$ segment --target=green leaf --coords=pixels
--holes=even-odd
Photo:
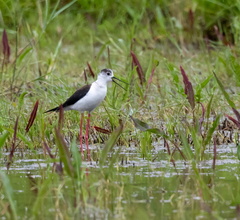
[[[209,118],[210,117],[212,104],[213,99],[213,95],[211,95],[211,97],[207,105],[206,116],[206,118]]]
[[[145,132],[149,132],[154,134],[159,135],[165,138],[169,138],[168,137],[163,131],[159,131],[161,130],[157,128],[152,128],[146,123],[136,118],[133,118],[131,115],[130,117],[134,123],[135,127],[140,130]]]
[[[57,146],[59,150],[59,152],[60,158],[64,165],[64,168],[67,173],[70,177],[73,177],[75,174],[73,166],[71,160],[71,155],[65,142],[62,135],[58,129],[56,129],[55,132],[56,136],[56,140]]]
[[[18,109],[20,112],[24,103],[24,98],[27,93],[28,92],[24,92],[20,95],[18,103]]]
[[[179,133],[182,143],[183,147],[183,151],[184,155],[186,155],[188,160],[194,160],[195,158],[195,157],[190,145],[189,145],[187,136],[186,132],[180,130]]]
[[[105,145],[101,155],[100,161],[99,163],[101,167],[104,163],[105,163],[107,158],[107,154],[109,153],[116,143],[123,130],[123,123],[120,119],[120,123],[119,127],[116,128],[112,133]]]
[[[196,96],[196,101],[199,102],[201,101],[201,94],[202,90],[206,87],[209,82],[213,77],[212,75],[211,75],[207,77],[204,81],[199,84],[198,85],[196,89],[196,93],[195,98]]]
[[[19,63],[21,63],[24,58],[32,49],[33,48],[28,48],[25,50],[18,56],[17,61]]]
[[[72,156],[73,161],[72,163],[76,172],[76,174],[78,181],[81,181],[84,175],[84,172],[82,172],[82,160],[80,152],[79,154],[79,149],[76,144],[76,140],[74,137],[74,139],[71,143],[70,148]]]
[[[150,129],[150,126],[146,123],[136,118],[133,118],[131,115],[130,117],[134,123],[135,127],[140,130],[142,131],[146,131],[146,130]]]
[[[236,109],[236,107],[232,100],[231,100],[229,95],[224,88],[223,84],[221,82],[216,75],[214,71],[213,73],[220,88],[224,96],[228,103],[231,107]]]
[[[56,10],[56,9],[58,5],[57,3],[56,6],[52,13],[50,17],[51,17],[51,21],[52,20],[64,11],[70,7],[75,3],[78,1],[76,0],[74,0],[70,2],[57,11]]]
[[[211,129],[210,127],[207,133],[206,138],[204,142],[205,147],[210,141],[214,132],[217,127],[219,123],[220,117],[220,115],[218,115],[213,123]]]
[[[159,135],[163,137],[168,139],[169,138],[164,132],[157,128],[149,128],[151,129],[147,129],[146,132],[148,132]]]
[[[1,149],[4,145],[6,141],[8,136],[9,136],[9,132],[5,130],[1,136],[0,137],[0,147]]]
[[[26,135],[18,132],[17,137],[18,135],[18,139],[19,137],[24,143],[25,144],[30,148],[33,149],[34,147],[34,143],[30,140],[28,139]]]
[[[10,208],[12,215],[12,219],[18,219],[18,217],[16,209],[16,203],[14,201],[13,195],[14,195],[12,187],[8,177],[4,172],[0,171],[0,179],[2,184],[1,188],[3,188],[6,195],[6,197],[10,205],[11,209]]]
[[[32,213],[36,216],[37,216],[41,215],[39,211],[40,210],[42,210],[45,204],[44,202],[45,202],[47,197],[52,190],[52,188],[48,186],[50,186],[52,182],[52,178],[41,179],[41,183],[38,188],[38,195],[37,195],[32,208]],[[38,219],[40,218],[36,218],[34,219]]]

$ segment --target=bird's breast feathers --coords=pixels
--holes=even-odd
[[[90,112],[100,104],[104,99],[106,95],[107,91],[107,87],[105,86],[99,86],[98,84],[94,83],[93,83],[90,89],[86,95],[81,99],[73,105],[72,104],[71,109],[81,111],[79,112],[88,111]]]

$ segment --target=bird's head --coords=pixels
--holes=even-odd
[[[108,82],[112,82],[113,81],[112,79],[114,76],[113,71],[110,69],[102,69],[98,76],[98,79],[100,79],[108,83]]]
[[[120,84],[115,81],[116,80],[123,82],[123,81],[115,77],[114,76],[113,71],[110,69],[102,69],[98,76],[98,80],[99,79],[106,82],[107,83],[113,82],[117,84],[119,86],[125,90]],[[128,84],[125,82],[124,82],[124,83]]]

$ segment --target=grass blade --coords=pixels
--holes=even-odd
[[[16,147],[17,134],[18,124],[18,120],[19,118],[17,117],[14,127],[14,132],[12,142],[12,146],[9,154],[9,158],[7,164],[7,168],[8,170],[12,162],[12,157],[13,159],[14,153],[15,152],[17,145]]]
[[[210,127],[207,133],[206,138],[204,142],[205,147],[210,141],[214,132],[218,125],[220,120],[220,115],[218,115],[214,121],[211,128]]]
[[[108,57],[108,66],[112,69],[111,61],[110,56],[111,55],[109,46],[107,47]]]
[[[200,101],[199,105],[200,103],[202,110],[202,114],[199,120],[199,126],[201,132],[203,121],[204,123],[205,113],[206,111],[204,106]]]
[[[76,0],[74,0],[70,2],[58,10],[59,11],[53,10],[53,11],[51,15],[51,18],[52,20],[64,11],[69,8],[75,3],[78,1]],[[58,5],[59,4],[55,5],[58,6]]]
[[[240,113],[234,108],[232,108],[232,109],[234,113],[237,118],[237,119],[240,124]]]
[[[153,134],[159,135],[165,138],[169,138],[168,137],[163,131],[161,131],[157,128],[152,128],[146,123],[136,118],[133,118],[131,115],[130,118],[131,118],[133,122],[135,127],[140,130],[146,132],[144,131],[149,132]]]
[[[212,167],[214,171],[215,169],[216,164],[217,150],[216,138],[216,136],[214,139],[214,143],[213,156],[213,164]]]
[[[34,49],[30,48],[25,49],[27,50],[23,49],[24,50],[20,51],[19,55],[18,53],[17,61],[19,64],[22,63],[23,59],[27,56],[28,53],[29,55],[29,51],[30,52]],[[13,61],[16,62],[16,61],[17,60]]]
[[[64,113],[62,103],[59,108],[59,116],[58,127],[59,131],[62,130],[63,125],[64,121]]]
[[[94,126],[94,129],[98,132],[106,134],[111,134],[111,131],[110,131],[106,129],[101,128],[96,126]]]
[[[2,183],[1,189],[3,185],[3,188],[4,190],[7,198],[9,202],[12,215],[12,219],[18,219],[17,214],[16,205],[14,201],[13,194],[13,190],[11,186],[11,184],[7,175],[1,171],[0,172],[0,179]]]
[[[240,129],[240,122],[235,119],[232,117],[228,115],[225,116],[230,120]]]
[[[196,102],[201,102],[202,100],[202,91],[208,84],[213,77],[211,74],[210,76],[209,76],[203,81],[196,86],[195,99]]]
[[[176,142],[173,142],[174,145],[176,150],[179,152],[182,158],[182,159],[186,161],[187,159],[185,155],[182,150],[181,150]]]
[[[169,145],[165,138],[164,139],[164,146],[167,150],[168,154],[171,155],[171,153]]]
[[[164,133],[166,132],[159,130],[161,129],[155,128],[150,128],[145,130],[146,132],[150,132],[151,133],[162,137],[166,139],[167,139],[170,137]]]
[[[179,148],[177,145],[178,144],[174,144],[177,148],[181,154],[182,153],[184,153],[180,155],[184,158],[182,159],[193,160],[196,158],[194,154],[188,141],[188,139],[186,133],[183,131],[179,131],[180,139],[181,137],[182,145],[183,149],[181,151]]]
[[[84,80],[86,84],[87,82],[87,76],[86,69],[84,67],[83,76],[84,74]]]
[[[2,135],[0,137],[0,149],[3,147],[10,133],[8,131],[4,131]]]
[[[167,150],[168,153],[170,157],[170,160],[174,167],[176,168],[175,160],[173,159],[173,155],[171,154],[170,147],[168,143],[164,137],[164,146]]]
[[[47,143],[46,142],[45,140],[43,143],[44,150],[45,149],[52,160],[53,159],[56,157],[51,153],[51,151]]]
[[[9,62],[10,58],[10,48],[7,34],[5,29],[4,29],[2,37],[3,52],[4,58],[4,62]]]
[[[22,107],[24,103],[24,99],[27,94],[27,92],[23,92],[20,96],[19,98],[18,105],[18,111],[20,112],[22,109]]]
[[[236,107],[233,101],[231,100],[229,95],[224,88],[223,84],[221,82],[216,75],[214,71],[213,73],[220,88],[225,98],[232,109],[237,118],[238,123],[236,123],[236,120],[229,116],[226,116],[231,120],[239,127],[240,123],[240,114],[236,109]]]
[[[27,133],[32,126],[34,122],[36,117],[39,104],[39,100],[38,102],[37,100],[32,111],[30,117],[28,121],[28,123],[25,129],[26,133]]]
[[[69,176],[72,177],[74,176],[74,169],[71,162],[71,155],[66,144],[62,135],[58,129],[55,129],[56,141],[57,146],[59,150],[60,160],[63,162],[65,171],[66,171]]]
[[[212,95],[207,105],[206,114],[206,118],[209,119],[211,112],[211,111],[212,107],[211,109],[213,100],[213,95]]]
[[[131,115],[130,118],[131,118],[133,122],[135,127],[140,130],[142,131],[146,131],[146,130],[150,129],[150,126],[146,123],[136,118],[133,118]]]
[[[221,82],[216,75],[214,71],[213,73],[218,84],[224,96],[228,103],[232,108],[236,109],[236,107],[232,100],[231,100],[229,95],[224,88],[223,84]]]
[[[147,88],[149,88],[149,87],[152,82],[153,77],[156,69],[159,64],[159,63],[157,60],[156,66],[151,70],[151,74],[150,74],[147,84]]]
[[[147,82],[147,84],[145,98],[146,100],[147,93],[152,82],[154,74],[156,69],[159,64],[158,60],[156,64],[156,65],[151,71],[151,73]]]
[[[87,65],[89,69],[89,71],[90,73],[93,78],[95,77],[95,75],[89,63],[87,61]]]
[[[144,85],[142,84],[146,81],[145,76],[143,72],[143,70],[140,63],[138,59],[133,51],[131,51],[132,61],[132,66],[135,67],[136,67],[136,71],[137,71],[141,86],[142,85]]]
[[[34,201],[34,203],[31,211],[34,216],[33,219],[37,219],[42,218],[42,213],[38,210],[43,210],[43,208],[45,204],[47,196],[49,196],[52,189],[48,186],[52,185],[50,183],[52,182],[52,178],[47,178],[42,180],[40,185],[38,185],[38,195]]]
[[[79,184],[81,180],[82,180],[84,172],[82,172],[82,161],[81,154],[79,154],[79,149],[77,145],[76,144],[76,140],[74,139],[71,143],[70,149],[71,151],[73,162],[72,161],[73,166],[75,169],[76,176]]]
[[[190,31],[193,31],[195,18],[194,13],[192,9],[189,9],[188,13],[189,27]]]
[[[99,161],[100,166],[104,166],[102,165],[106,162],[107,156],[107,155],[114,146],[116,143],[123,130],[123,123],[120,119],[119,121],[120,125],[114,130],[106,143],[101,155],[100,162]]]

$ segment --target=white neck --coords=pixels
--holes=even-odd
[[[94,82],[97,84],[102,87],[108,86],[106,85],[108,84],[106,80],[107,79],[101,78],[103,77],[98,77],[98,79]]]

